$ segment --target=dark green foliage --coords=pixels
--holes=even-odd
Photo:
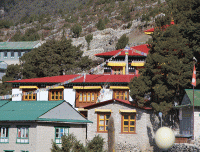
[[[77,141],[76,137],[72,134],[71,134],[67,136],[66,135],[62,136],[62,147],[57,146],[55,142],[52,143],[52,145],[51,152],[101,152],[103,151],[103,147],[104,141],[103,143],[103,138],[98,135],[99,136],[96,136],[89,142],[87,147],[84,147],[82,143],[79,142],[81,141]]]
[[[109,18],[107,17],[105,17],[104,20],[105,25],[110,22]]]
[[[82,143],[79,142],[81,141],[76,141],[74,144],[74,146],[72,150],[74,152],[85,152],[86,151],[85,148]]]
[[[116,50],[121,49],[125,48],[129,41],[129,38],[125,35],[127,34],[123,34],[118,41],[117,45],[116,43],[116,49],[118,49]]]
[[[67,135],[69,136],[64,136],[66,135],[62,136],[62,151],[65,152],[70,152],[70,151],[73,147],[76,142],[77,142],[76,137],[72,134]]]
[[[11,28],[9,27],[14,25],[15,24],[11,21],[2,19],[1,21],[0,19],[0,29],[5,28]]]
[[[61,148],[54,142],[53,141],[52,139],[52,145],[51,152],[62,152]]]
[[[110,152],[114,152],[115,150],[115,133],[114,118],[111,116],[113,115],[111,115],[108,122],[108,151]]]
[[[80,35],[82,31],[82,26],[78,24],[74,25],[71,29],[71,31],[72,31],[74,35],[72,35],[76,38],[78,38]]]
[[[183,93],[184,88],[191,87],[192,64],[192,60],[193,54],[191,50],[187,44],[190,42],[181,35],[177,26],[171,26],[165,30],[167,31],[160,31],[159,29],[155,31],[152,37],[152,41],[150,41],[150,50],[146,60],[145,68],[140,71],[141,76],[139,78],[135,78],[131,81],[130,86],[131,92],[131,96],[135,99],[139,106],[149,105],[149,100],[144,96],[151,92],[150,96],[151,100],[150,99],[151,104],[156,111],[161,111],[165,116],[168,111],[172,108],[175,97],[181,101]]]
[[[90,59],[86,56],[82,57],[83,52],[81,51],[80,50],[80,46],[78,47],[72,45],[70,40],[62,39],[64,40],[58,41],[52,40],[43,44],[43,45],[38,48],[34,49],[28,53],[24,54],[21,58],[21,60],[23,63],[23,78],[29,78],[40,77],[51,76],[62,75],[63,73],[68,74],[74,74],[83,70],[85,70],[90,69],[93,65],[93,63],[91,59]]]
[[[87,145],[87,150],[90,152],[102,152],[103,150],[104,139],[99,135],[96,136],[95,134],[95,136]]]
[[[93,38],[93,34],[88,34],[90,35],[85,36],[85,40],[87,41],[88,45],[88,49],[89,51],[90,42],[91,42]]]
[[[21,69],[20,65],[16,65],[13,64],[9,65],[7,67],[6,73],[2,78],[2,83],[0,85],[0,95],[4,95],[11,94],[12,90],[12,85],[8,83],[4,83],[7,81],[16,80],[21,79]]]
[[[98,23],[96,25],[97,29],[100,30],[104,30],[105,28],[105,24],[103,20],[101,19],[99,19]]]
[[[15,35],[11,38],[11,41],[35,41],[40,40],[40,37],[36,30],[37,29],[31,28],[32,29],[28,29],[23,36],[20,32],[21,31],[17,31]]]
[[[132,22],[129,22],[127,26],[128,30],[132,25]]]

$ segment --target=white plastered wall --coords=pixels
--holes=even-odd
[[[16,96],[12,97],[12,101],[21,101],[22,99],[22,90],[20,89],[14,88],[16,89],[12,89],[12,95],[17,95],[18,93],[18,96]]]
[[[64,89],[64,100],[68,102],[74,107],[75,107],[75,90],[71,89]]]
[[[102,101],[111,100],[113,97],[113,90],[109,89],[104,89],[104,91]]]
[[[44,101],[48,101],[48,91],[39,91],[37,94],[37,100]]]

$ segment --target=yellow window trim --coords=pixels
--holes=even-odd
[[[88,111],[88,109],[80,108],[78,108],[78,111]]]
[[[136,113],[136,109],[130,110],[120,109],[119,112],[122,113]]]
[[[50,88],[51,89],[64,89],[64,86],[56,86],[58,87]],[[49,88],[51,86],[46,86],[46,88]]]
[[[133,62],[132,61],[131,66],[144,66],[144,62]]]
[[[95,109],[95,112],[112,112],[112,110],[110,109]]]
[[[38,87],[36,86],[20,86],[19,89],[38,89]]]
[[[126,66],[126,63],[124,62],[109,62],[108,61],[107,66]]]
[[[110,89],[128,89],[129,91],[130,88],[126,86],[110,86]]]
[[[101,89],[101,86],[73,86],[73,89]]]
[[[150,35],[154,33],[152,32],[143,32],[147,35]]]

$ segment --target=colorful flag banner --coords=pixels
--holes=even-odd
[[[192,79],[192,84],[195,88],[196,86],[196,69],[194,64],[193,74]]]

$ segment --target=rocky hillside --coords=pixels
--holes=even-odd
[[[69,7],[72,9],[61,9],[54,11],[61,6],[64,1],[60,1],[59,7],[52,9],[53,13],[42,14],[42,15],[38,13],[34,14],[29,13],[25,16],[23,15],[17,19],[12,21],[8,20],[12,15],[18,13],[13,10],[6,9],[2,7],[1,11],[0,30],[0,41],[12,41],[23,40],[30,35],[34,33],[33,40],[39,40],[45,42],[53,38],[57,39],[61,39],[62,36],[72,39],[74,45],[82,44],[81,50],[84,50],[84,55],[88,55],[92,58],[94,57],[93,54],[108,51],[114,50],[118,39],[125,33],[129,38],[129,45],[131,46],[139,44],[144,43],[148,40],[149,36],[145,35],[143,32],[145,29],[153,27],[155,24],[155,19],[158,15],[163,13],[167,14],[170,10],[168,10],[168,4],[163,0],[150,0],[152,1],[146,0],[136,1],[128,0],[124,1],[106,0],[91,0],[87,1],[79,1],[79,5],[70,4],[76,7]],[[82,32],[78,38],[73,38],[72,27],[79,24],[82,28]],[[93,34],[93,38],[90,44],[90,48],[88,51],[87,44],[85,37],[89,34]],[[98,30],[97,25],[100,19],[102,20],[104,25],[105,25],[104,29]],[[32,0],[32,9],[37,7],[36,0]],[[17,8],[18,5],[23,3],[16,3],[10,8]],[[45,0],[38,3],[38,7],[43,4]],[[44,4],[48,6],[48,2]],[[19,2],[19,0],[12,0]],[[25,8],[28,9],[29,7]]]

